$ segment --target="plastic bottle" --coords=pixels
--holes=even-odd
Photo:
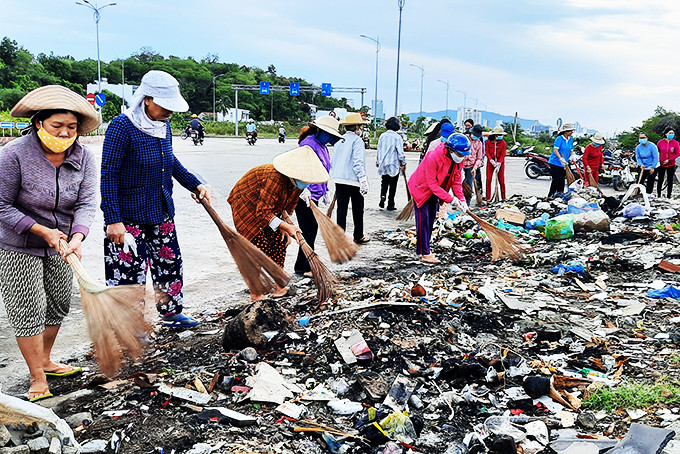
[[[607,378],[606,374],[600,372],[589,368],[585,368],[578,371],[581,374],[585,377],[589,376],[606,379]]]

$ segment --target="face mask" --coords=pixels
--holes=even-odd
[[[639,143],[644,145],[645,144],[646,144],[648,139],[644,138],[646,139],[639,139]]]
[[[480,138],[473,135],[472,138],[474,140],[478,140],[476,141],[480,140]]]
[[[594,143],[592,144],[596,147],[601,147],[601,144]]]
[[[498,136],[497,135],[496,140],[499,141],[503,140],[503,136]]]
[[[75,141],[77,137],[77,134],[72,137],[73,138],[65,139],[59,138],[52,135],[43,129],[41,121],[40,125],[40,129],[38,129],[37,134],[41,141],[43,145],[51,151],[55,153],[62,153],[66,151]]]
[[[671,133],[672,134],[668,134],[667,137],[670,140],[674,139],[674,137],[675,135]]]
[[[307,188],[310,184],[311,183],[307,183],[297,180],[294,181],[299,189],[303,189]]]
[[[460,156],[453,152],[450,153],[452,160],[457,163],[461,163],[464,159],[464,156]]]

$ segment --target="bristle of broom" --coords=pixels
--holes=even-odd
[[[592,173],[593,172],[588,172],[589,184],[589,186],[597,188],[599,188]]]
[[[412,219],[414,216],[414,202],[410,200],[407,203],[399,214],[396,218],[396,220],[400,221],[404,221]]]
[[[567,184],[570,185],[576,181],[576,179],[568,165],[563,168],[565,168]]]
[[[275,289],[274,282],[284,288],[292,278],[282,268],[253,244],[225,223],[214,210],[205,197],[200,201],[217,226],[243,278],[251,293],[261,295],[270,293]]]
[[[507,258],[514,261],[520,260],[525,252],[530,250],[527,246],[520,243],[513,234],[504,230],[498,228],[490,224],[477,216],[468,209],[468,214],[475,220],[486,233],[490,241],[492,248],[492,262],[502,258]]]
[[[313,214],[317,222],[332,261],[336,263],[343,263],[352,259],[358,251],[359,247],[356,243],[348,238],[344,230],[335,223],[318,208],[313,202],[311,206]]]

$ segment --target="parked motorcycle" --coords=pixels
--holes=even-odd
[[[522,147],[520,143],[515,143],[512,148],[511,147],[508,151],[508,155],[514,157],[527,155],[525,154],[534,151],[535,146],[523,147]]]
[[[254,134],[256,133],[248,132],[246,134],[246,139],[248,144],[251,145],[255,145],[255,144],[257,140],[257,136]]]
[[[195,146],[202,145],[203,145],[203,137],[201,137],[198,131],[192,129],[190,132],[191,137]]]
[[[603,185],[607,185],[611,184],[615,191],[626,190],[636,181],[633,171],[634,165],[631,153],[619,154],[616,155],[604,156],[604,163],[599,175],[599,184]]]
[[[528,152],[524,154],[526,159],[524,168],[527,176],[532,179],[536,179],[542,176],[550,176],[550,171],[548,161],[548,156],[543,155],[536,153]]]

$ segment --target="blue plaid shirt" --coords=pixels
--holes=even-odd
[[[137,129],[125,115],[120,115],[112,120],[106,132],[103,148],[101,171],[101,207],[106,225],[121,222],[156,225],[162,223],[167,216],[173,219],[175,211],[172,197],[173,177],[186,189],[193,191],[201,182],[178,161],[173,152],[170,125],[167,121],[167,135],[165,139],[155,138]]]

